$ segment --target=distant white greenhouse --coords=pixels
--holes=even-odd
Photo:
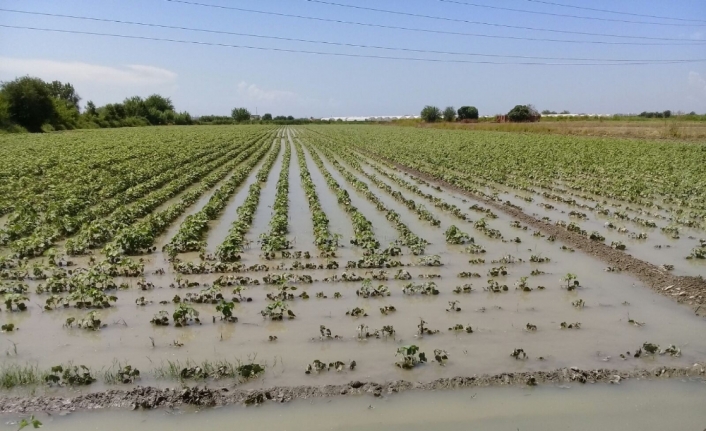
[[[320,119],[323,121],[333,121],[354,122],[366,122],[364,121],[381,122],[390,121],[404,119],[419,119],[421,116],[407,115],[399,115],[395,116],[361,116],[339,117],[325,117]]]

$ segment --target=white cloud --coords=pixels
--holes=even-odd
[[[177,78],[177,74],[171,71],[153,66],[141,65],[127,65],[120,67],[114,67],[78,62],[72,62],[37,59],[27,59],[0,57],[0,74],[7,75],[12,79],[17,76],[27,75],[34,76],[47,80],[54,80],[67,81],[74,84],[87,83],[106,84],[120,86],[139,86],[173,84]]]
[[[245,98],[249,101],[281,102],[292,101],[296,100],[298,97],[296,93],[290,91],[274,90],[267,90],[262,88],[255,84],[249,84],[242,80],[238,85],[237,90],[239,95]]]

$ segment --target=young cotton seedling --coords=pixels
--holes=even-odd
[[[427,322],[420,318],[420,322],[417,326],[418,330],[418,335],[422,336],[427,335],[432,335],[436,334],[440,332],[439,330],[433,330],[426,327]]]
[[[447,362],[449,357],[448,353],[444,350],[439,349],[435,349],[434,351],[434,355],[435,359],[441,366],[445,366],[446,362]]]
[[[268,318],[274,321],[279,321],[283,320],[285,313],[289,319],[293,319],[297,316],[289,309],[287,303],[280,301],[275,301],[267,306],[265,309],[261,311],[261,315],[265,318]]]
[[[224,300],[220,300],[222,301],[216,306],[216,312],[221,313],[220,319],[223,321],[234,323],[238,321],[238,318],[233,315],[234,302],[228,302]]]
[[[460,312],[461,310],[461,308],[457,305],[461,302],[456,300],[457,301],[449,301],[449,307],[445,310],[448,312],[454,311],[455,312]]]
[[[567,273],[562,280],[562,281],[566,282],[566,286],[567,290],[571,291],[576,289],[580,284],[578,280],[576,275],[571,273]]]
[[[425,353],[420,351],[419,347],[415,345],[409,345],[407,346],[402,346],[398,348],[395,356],[399,356],[402,358],[396,362],[395,365],[403,369],[411,369],[420,364],[428,362]]]
[[[473,290],[472,285],[467,283],[461,286],[457,286],[453,291],[453,293],[458,294],[468,294],[472,292]]]
[[[519,348],[520,349],[514,349],[512,353],[511,352],[511,357],[515,358],[517,360],[523,359],[521,360],[523,360],[527,358],[527,354],[525,353],[523,349]]]
[[[387,305],[383,307],[380,307],[380,311],[383,315],[387,315],[392,312],[395,312],[396,310],[397,309],[393,306],[391,305]]]
[[[473,333],[473,330],[470,324],[465,326],[462,324],[457,324],[452,327],[449,328],[449,331],[460,332]]]

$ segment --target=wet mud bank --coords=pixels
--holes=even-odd
[[[494,386],[522,386],[584,384],[617,384],[629,380],[647,380],[677,378],[690,379],[706,382],[706,363],[698,363],[688,367],[664,367],[627,371],[605,369],[583,370],[573,367],[551,371],[499,373],[495,375],[443,378],[424,383],[399,380],[382,383],[355,381],[338,385],[278,387],[260,389],[216,388],[199,387],[171,388],[138,387],[128,390],[111,390],[68,397],[52,396],[20,397],[0,397],[0,413],[5,414],[40,412],[51,413],[106,409],[141,409],[174,408],[186,406],[207,407],[218,407],[230,405],[257,405],[271,402],[284,403],[300,399],[369,395],[375,397],[382,397],[408,391],[431,391]]]
[[[462,188],[386,158],[375,154],[400,170],[407,173],[467,196],[483,203],[549,235],[577,250],[598,258],[612,267],[616,267],[634,276],[644,283],[653,290],[681,304],[688,305],[698,316],[706,316],[706,280],[702,277],[680,276],[673,275],[655,265],[636,258],[625,252],[611,248],[609,245],[591,240],[583,236],[566,230],[559,226],[540,220],[526,213],[522,210],[498,203],[468,191]],[[362,154],[371,154],[363,149],[357,148]]]

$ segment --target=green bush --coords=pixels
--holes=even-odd
[[[458,120],[471,120],[479,118],[479,113],[477,108],[473,106],[463,106],[458,109]]]
[[[422,110],[420,115],[421,115],[422,120],[429,123],[438,121],[442,116],[441,110],[437,106],[426,105]]]

